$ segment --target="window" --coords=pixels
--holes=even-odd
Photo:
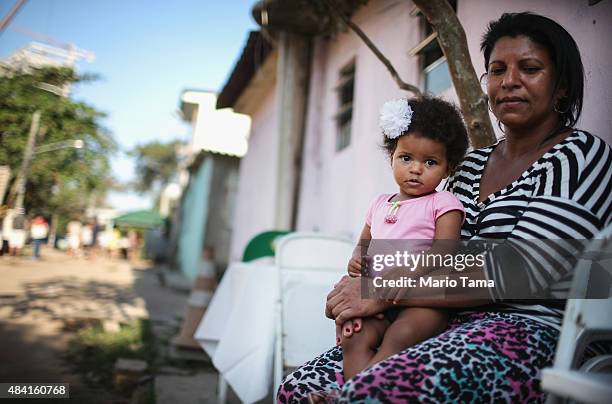
[[[427,20],[416,7],[411,14],[417,17],[421,20],[422,41],[409,52],[410,56],[420,56],[421,68],[423,72],[423,87],[425,92],[435,94],[439,94],[445,91],[452,86],[452,81],[446,59],[437,40],[437,34]],[[456,1],[451,0],[450,4],[456,12]]]
[[[423,51],[422,58],[424,77],[424,91],[434,94],[439,94],[446,90],[452,86],[452,81],[446,60],[436,38],[431,44],[430,49],[426,49]]]
[[[338,94],[338,111],[335,117],[337,122],[336,151],[339,151],[345,148],[350,144],[351,136],[352,114],[354,90],[355,68],[355,63],[352,62],[340,71],[340,77],[339,84],[336,89]]]

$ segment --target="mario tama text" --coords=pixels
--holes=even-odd
[[[518,240],[475,239],[471,240],[384,240],[374,239],[361,241],[362,298],[397,299],[398,295],[407,298],[414,297],[468,299],[492,298],[496,300],[537,299],[595,299],[612,297],[612,243],[597,243],[593,240],[583,239],[540,239]],[[569,287],[574,284],[589,287]]]
[[[490,279],[476,279],[466,276],[455,277],[454,279],[448,276],[441,277],[433,276],[426,276],[415,278],[414,277],[402,276],[396,279],[386,279],[382,276],[376,276],[372,279],[372,283],[375,288],[459,288],[495,288],[495,281]]]

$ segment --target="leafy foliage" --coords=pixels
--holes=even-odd
[[[110,390],[113,388],[113,375],[114,365],[118,358],[139,359],[147,361],[150,371],[154,370],[156,363],[156,341],[152,331],[152,326],[150,320],[136,320],[120,327],[119,331],[114,333],[106,332],[99,326],[81,329],[69,343],[69,346],[64,358],[77,372],[87,375],[92,375],[94,380],[98,381],[103,386]]]
[[[21,164],[33,113],[37,110],[41,111],[40,128],[37,139],[37,146],[63,141],[81,139],[85,145],[83,149],[66,148],[35,155],[27,179],[25,202],[26,212],[48,215],[55,214],[66,216],[84,209],[92,196],[102,197],[113,181],[110,172],[109,157],[118,148],[110,133],[101,126],[100,121],[106,115],[87,104],[45,91],[41,87],[49,85],[61,88],[77,83],[92,80],[93,76],[79,76],[72,69],[63,67],[44,67],[32,69],[28,72],[4,70],[0,72],[0,134],[0,164],[10,165],[13,181]]]
[[[136,146],[130,153],[135,159],[135,170],[137,174],[137,180],[133,185],[137,191],[143,193],[147,192],[158,193],[164,185],[168,184],[178,172],[177,168],[180,160],[180,155],[179,150],[184,145],[182,141],[175,140],[167,143],[163,143],[156,141]]]

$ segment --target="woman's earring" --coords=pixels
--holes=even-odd
[[[561,104],[561,100],[568,97],[561,97],[553,106],[553,110],[559,114],[564,114],[570,111],[571,107],[568,103],[567,107],[563,110],[558,106]]]
[[[493,111],[490,104],[490,100],[487,94],[485,92],[484,96],[484,100],[487,106],[487,108],[492,114],[493,112]]]
[[[502,125],[501,121],[497,121],[498,128],[499,128],[502,133],[505,133],[505,131]]]
[[[486,94],[486,89],[488,82],[488,76],[486,72],[479,77],[479,81],[481,85],[481,87]]]

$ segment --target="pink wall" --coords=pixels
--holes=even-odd
[[[374,196],[382,192],[395,192],[395,187],[386,156],[378,147],[381,140],[377,122],[380,105],[386,100],[403,96],[384,67],[353,33],[344,33],[332,40],[318,39],[315,46],[306,128],[301,190],[298,211],[298,230],[346,235],[356,240],[363,225],[367,207]],[[532,11],[549,16],[565,26],[576,40],[581,51],[586,70],[587,83],[583,116],[578,126],[588,130],[611,142],[610,129],[612,125],[611,75],[606,73],[607,62],[612,60],[612,48],[603,42],[609,41],[612,24],[612,3],[608,1],[588,8],[586,1],[521,0],[510,2],[499,0],[458,0],[458,15],[465,29],[473,62],[479,76],[484,70],[482,57],[479,50],[480,39],[489,21],[497,18],[505,11]],[[422,79],[418,70],[417,58],[408,56],[408,51],[421,41],[417,18],[409,16],[414,4],[408,1],[383,0],[371,2],[356,13],[354,20],[392,62],[407,83],[421,83]],[[354,58],[356,62],[356,72],[351,145],[339,152],[334,151],[336,130],[334,116],[337,109],[337,95],[335,89],[338,83],[339,71]],[[445,98],[456,99],[452,90],[444,94]]]
[[[278,117],[274,94],[277,92],[273,86],[262,100],[261,104],[252,116],[251,131],[246,155],[240,161],[239,180],[234,215],[233,231],[230,252],[230,262],[241,260],[244,249],[251,238],[260,232],[273,229],[274,225],[274,218],[277,159],[277,127]]]
[[[382,192],[394,192],[396,187],[392,178],[387,157],[379,147],[381,140],[377,122],[379,108],[385,100],[406,96],[397,87],[384,67],[356,36],[349,32],[338,35],[334,40],[319,39],[315,41],[306,123],[303,165],[299,200],[297,229],[303,231],[318,231],[357,238],[364,222],[365,213],[372,198]],[[606,0],[589,8],[587,1],[557,0],[517,0],[510,2],[502,0],[458,0],[458,15],[465,29],[473,62],[478,76],[484,71],[478,44],[488,22],[499,17],[505,11],[532,11],[549,16],[565,26],[579,44],[586,70],[586,89],[584,110],[579,126],[612,142],[612,98],[610,94],[612,76],[608,71],[608,62],[612,60],[612,47],[608,45],[612,23],[612,2]],[[252,117],[252,127],[247,155],[241,161],[234,228],[230,252],[232,260],[240,260],[245,245],[256,233],[273,228],[274,221],[278,112],[275,99],[276,89],[271,88]],[[423,85],[416,58],[408,55],[408,51],[421,41],[418,19],[409,15],[414,5],[408,0],[373,0],[354,15],[354,20],[392,62],[406,82]],[[357,60],[351,145],[339,152],[335,151],[337,95],[335,88],[338,83],[340,70],[353,59]],[[452,100],[457,98],[453,90],[445,92],[444,97]]]
[[[363,225],[363,219],[369,202],[376,194],[392,189],[393,181],[389,174],[389,164],[379,146],[381,139],[377,123],[378,109],[385,99],[403,96],[384,67],[362,43],[352,33],[340,34],[334,41],[319,39],[315,47],[306,129],[305,150],[297,229],[308,231],[315,230],[355,238]],[[370,3],[356,14],[354,19],[398,69],[402,77],[409,82],[415,82],[418,77],[414,73],[417,61],[407,55],[407,50],[417,44],[410,41],[418,32],[415,27],[404,22],[412,19],[409,15],[411,7],[409,2],[384,1]],[[335,151],[336,124],[334,118],[338,102],[335,88],[338,83],[340,69],[355,58],[356,65],[351,145],[339,152]]]

